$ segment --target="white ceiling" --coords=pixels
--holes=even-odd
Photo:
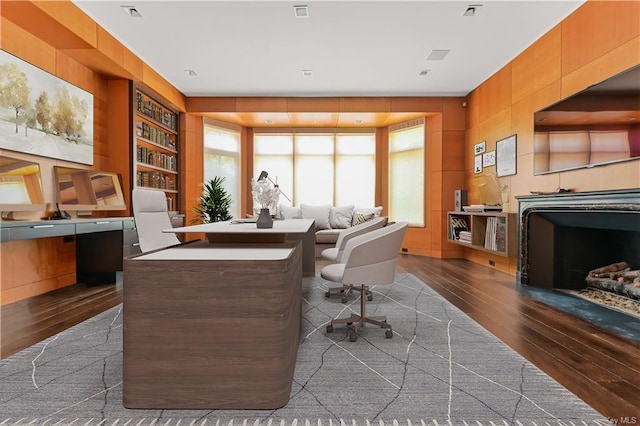
[[[465,96],[582,4],[584,0],[523,1],[472,0],[464,1],[268,1],[217,1],[73,0],[75,4],[178,89],[188,96]],[[449,49],[450,53],[441,61],[426,61],[432,49]],[[309,18],[295,18],[293,5],[309,5]],[[135,6],[142,18],[131,18],[121,6]],[[463,16],[466,8],[480,4],[474,17]],[[305,77],[301,71],[308,69],[313,70],[313,76]],[[189,76],[185,70],[194,70],[198,76]],[[426,76],[419,76],[421,70],[430,70]]]

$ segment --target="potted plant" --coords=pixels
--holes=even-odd
[[[232,216],[229,211],[232,202],[231,197],[223,185],[225,177],[217,176],[204,183],[203,188],[203,192],[199,199],[199,204],[193,208],[193,212],[200,217],[192,220],[192,224],[200,222],[205,223],[224,221],[232,219]]]

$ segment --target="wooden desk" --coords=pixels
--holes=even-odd
[[[123,401],[126,408],[160,409],[273,409],[285,406],[289,399],[300,336],[301,318],[301,250],[299,241],[255,247],[226,245],[214,247],[204,240],[124,259]]]
[[[302,271],[305,276],[315,276],[315,228],[313,219],[286,219],[274,221],[273,228],[263,229],[258,229],[255,223],[236,223],[229,221],[174,228],[165,230],[162,232],[187,233],[204,233],[209,241],[213,243],[276,243],[288,240],[302,240]]]

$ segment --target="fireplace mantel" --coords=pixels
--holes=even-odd
[[[546,237],[540,234],[548,231],[547,229],[537,230],[535,235],[531,235],[531,228],[532,218],[541,218],[562,227],[593,228],[608,230],[640,232],[640,188],[605,191],[581,192],[576,193],[568,192],[538,195],[522,196],[517,196],[519,208],[519,252],[517,280],[519,284],[529,285],[530,271],[530,239],[538,239]],[[550,261],[557,262],[557,254],[552,251],[548,255]],[[554,233],[550,230],[549,238],[554,238]]]

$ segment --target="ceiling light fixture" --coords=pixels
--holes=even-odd
[[[361,119],[356,119],[355,122],[357,124],[362,124],[363,122],[363,120]]]
[[[142,17],[141,13],[137,10],[135,6],[121,6],[122,9],[130,16],[136,18],[140,18]]]
[[[273,120],[269,119],[268,119],[264,121],[266,122],[264,123],[269,124],[273,124]]]
[[[303,76],[312,76],[313,74],[313,70],[307,69],[303,70],[302,71]]]
[[[429,70],[421,70],[419,73],[420,76],[424,76],[428,74],[431,71]]]
[[[445,49],[435,49],[431,51],[431,53],[427,56],[426,60],[429,61],[438,61],[442,60],[447,56],[450,51],[451,50]]]
[[[198,75],[195,70],[189,69],[185,69],[184,71],[190,76],[196,76]]]
[[[294,14],[296,18],[305,18],[309,17],[309,13],[308,6],[306,5],[295,5],[293,6],[294,10]]]
[[[463,14],[463,16],[475,16],[476,13],[482,5],[480,4],[472,4],[471,6],[470,4]]]

